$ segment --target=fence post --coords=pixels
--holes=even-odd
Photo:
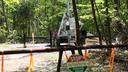
[[[111,52],[110,65],[110,72],[114,72],[113,71],[114,59],[115,53],[114,48],[110,49],[113,50]]]
[[[1,59],[2,63],[1,61],[1,72],[4,72],[4,51],[2,51],[2,53],[1,57],[2,55]]]
[[[57,72],[60,72],[61,62],[62,61],[63,49],[60,49],[59,54],[59,56],[57,68]]]

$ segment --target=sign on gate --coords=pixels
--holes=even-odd
[[[72,72],[85,72],[85,71],[87,67],[87,63],[83,57],[84,56],[78,55],[71,55],[68,60],[67,65],[68,69]]]

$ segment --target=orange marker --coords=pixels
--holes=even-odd
[[[34,41],[34,38],[35,36],[33,31],[32,36],[32,38],[33,48],[35,43]]]
[[[34,70],[34,61],[32,53],[32,51],[31,49],[30,56],[30,63],[28,67],[28,72],[33,72]]]
[[[1,68],[1,72],[4,72],[4,51],[2,51],[2,55],[1,60],[2,58]]]
[[[114,72],[113,71],[114,59],[114,54],[115,52],[113,47],[112,49],[110,61],[110,72]]]

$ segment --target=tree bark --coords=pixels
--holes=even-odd
[[[78,16],[76,5],[76,1],[74,0],[72,0],[73,10],[75,18],[76,28],[76,45],[79,46],[80,46],[80,32],[79,27],[80,29]],[[83,55],[81,50],[78,50],[80,55]]]
[[[80,32],[79,27],[80,29],[79,23],[78,14],[77,13],[76,4],[75,0],[72,0],[73,6],[73,10],[75,18],[76,26],[76,39],[77,45],[80,45]]]
[[[23,35],[24,41],[23,40],[24,45],[24,48],[26,48],[26,34],[24,32],[24,37]]]
[[[106,36],[105,35],[106,40],[106,44],[109,45],[111,45],[111,34],[110,23],[110,19],[108,13],[109,15],[108,6],[109,8],[108,1],[109,0],[105,0],[106,13],[105,28]]]
[[[24,28],[23,30],[23,40],[24,48],[26,48],[26,33]]]
[[[105,30],[104,27],[104,25],[102,24],[100,15],[96,2],[94,4],[96,9],[99,21],[99,22],[101,26],[102,31],[101,32],[101,39],[103,39],[103,35]],[[102,42],[101,40],[101,44],[102,46]]]
[[[94,4],[94,0],[91,0],[92,11],[95,24],[97,32],[99,36],[100,45],[102,45],[101,33],[100,32],[99,27],[97,23],[97,20],[95,11]]]
[[[128,0],[126,0],[126,1],[127,11],[128,9]]]
[[[3,0],[1,0],[3,13],[4,17],[4,21],[5,21],[7,27],[6,28],[9,34],[9,32],[8,25],[7,18],[5,10],[5,5]]]
[[[112,45],[111,40],[111,36],[110,23],[110,19],[108,13],[109,15],[108,6],[109,8],[108,1],[109,0],[105,0],[106,14],[105,27],[104,25],[105,29],[105,36],[106,44],[108,45]],[[103,57],[103,61],[106,60],[107,57],[111,55],[111,49],[107,49],[107,53],[105,53]]]
[[[116,13],[115,15],[118,16],[119,14],[120,2],[120,0],[114,0]]]

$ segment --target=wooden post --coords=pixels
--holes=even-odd
[[[59,52],[59,56],[57,68],[57,72],[60,72],[61,63],[62,59],[63,51],[62,48]]]

